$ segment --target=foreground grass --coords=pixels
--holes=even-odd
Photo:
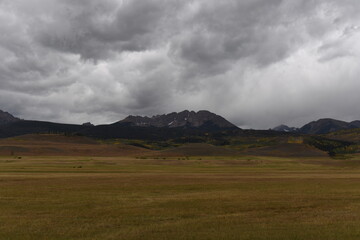
[[[155,159],[56,157],[30,157],[19,159],[4,157],[0,159],[0,239],[64,239],[125,239],[253,239],[360,239],[360,171],[358,160],[354,159],[347,164],[338,160],[322,159],[290,159],[254,157],[232,158],[191,158],[186,160],[170,159]]]

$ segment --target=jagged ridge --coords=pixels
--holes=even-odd
[[[199,111],[198,112],[185,110],[179,113],[174,112],[169,114],[158,115],[151,117],[133,116],[129,116],[123,120],[118,123],[129,123],[133,126],[144,127],[165,127],[170,128],[187,127],[191,127],[198,128],[210,124],[217,127],[222,128],[237,128],[236,126],[220,116],[205,110]]]
[[[3,112],[5,111],[0,110],[0,125],[2,125],[10,123],[19,121],[20,119],[15,117],[9,113],[7,112]]]

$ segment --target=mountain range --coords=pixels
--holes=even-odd
[[[186,110],[178,113],[175,112],[167,114],[149,117],[139,116],[129,116],[122,120],[111,124],[99,125],[94,126],[90,122],[81,125],[73,124],[65,124],[40,121],[22,120],[13,116],[9,113],[0,110],[0,138],[10,137],[19,135],[35,133],[54,133],[73,134],[105,139],[112,138],[142,139],[163,140],[195,137],[199,136],[204,137],[211,133],[213,136],[226,135],[230,136],[255,135],[270,135],[293,134],[325,134],[341,130],[360,128],[360,121],[346,122],[333,119],[322,119],[315,121],[309,123],[300,128],[289,127],[285,125],[281,125],[268,131],[252,130],[244,130],[239,128],[224,118],[208,111],[203,110],[198,112]]]
[[[131,126],[148,127],[157,127],[176,128],[181,127],[200,128],[210,124],[215,127],[222,128],[238,128],[236,126],[220,116],[205,110],[200,111],[196,112],[186,110],[178,113],[174,112],[169,114],[157,115],[152,117],[132,116],[127,117],[118,123],[130,123]]]
[[[151,117],[129,116],[122,120],[111,124],[99,125],[95,126],[88,122],[81,125],[56,123],[40,121],[20,120],[7,115],[4,119],[12,119],[0,126],[0,136],[1,138],[33,133],[55,133],[74,134],[106,139],[111,138],[145,139],[160,140],[172,139],[186,137],[202,136],[206,133],[228,132],[228,134],[242,130],[222,117],[208,111],[200,111],[196,112],[187,110],[182,112],[159,115]]]

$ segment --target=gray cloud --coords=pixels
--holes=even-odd
[[[0,56],[2,60],[0,67],[0,108],[23,118],[79,123],[89,121],[100,123],[116,121],[129,114],[156,114],[187,109],[207,109],[223,115],[236,124],[256,128],[267,128],[282,123],[298,126],[319,117],[332,117],[347,120],[360,119],[357,90],[360,86],[359,80],[360,32],[359,3],[355,0],[336,1],[332,0],[311,1],[307,0],[229,0],[225,1],[205,0],[103,0],[0,0]]]
[[[117,52],[129,51],[131,52],[142,51],[157,45],[164,43],[161,31],[162,26],[167,20],[172,12],[169,6],[164,8],[167,2],[163,0],[137,1],[98,1],[79,0],[75,1],[55,1],[56,11],[46,15],[45,18],[49,19],[47,24],[41,25],[36,31],[36,39],[44,46],[61,51],[78,54],[84,59],[94,59],[92,60],[106,59],[112,56]]]

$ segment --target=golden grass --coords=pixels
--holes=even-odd
[[[349,168],[339,160],[320,158],[297,159],[264,157],[192,157],[183,161],[176,158],[156,159],[88,157],[29,157],[19,159],[12,157],[0,157],[0,239],[20,240],[35,239],[57,239],[61,240],[80,239],[122,239],[126,240],[139,239],[255,239],[311,239],[343,240],[360,238],[360,168],[359,159],[354,158]]]

